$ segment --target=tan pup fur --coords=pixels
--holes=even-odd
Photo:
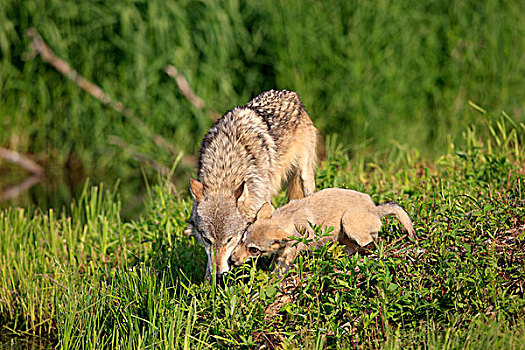
[[[299,252],[306,250],[312,250],[321,245],[331,242],[338,242],[344,245],[346,253],[353,253],[360,247],[366,246],[376,238],[381,228],[381,218],[388,215],[395,215],[408,232],[412,239],[417,240],[411,219],[402,207],[395,203],[391,202],[376,206],[369,195],[352,190],[329,188],[315,193],[303,199],[293,201],[276,210],[270,203],[265,203],[258,212],[254,223],[248,227],[241,241],[232,254],[232,264],[239,266],[254,257],[275,254],[275,271],[281,275],[287,271]],[[291,237],[302,237],[310,239],[314,239],[314,232],[308,223],[334,228],[330,235],[322,238],[317,241],[313,240],[308,247],[303,243],[299,243]]]
[[[214,269],[218,275],[224,274],[230,267],[228,262],[233,250],[237,245],[247,225],[254,220],[258,209],[280,190],[283,182],[288,181],[288,199],[301,198],[315,191],[315,174],[317,131],[295,92],[270,90],[261,94],[242,107],[237,107],[226,113],[209,131],[202,142],[199,157],[198,180],[190,179],[190,189],[194,199],[194,204],[186,232],[194,235],[204,245],[208,258],[206,273],[208,278]]]

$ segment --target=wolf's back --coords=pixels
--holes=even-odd
[[[268,130],[277,145],[289,140],[286,136],[292,132],[301,124],[313,124],[308,116],[302,103],[297,93],[292,91],[282,90],[271,90],[262,93],[247,103],[244,107],[254,110],[264,121],[267,124]]]
[[[227,112],[210,130],[202,142],[199,158],[198,178],[207,190],[213,192],[217,191],[224,192],[235,189],[244,181],[248,183],[263,181],[260,177],[267,172],[262,169],[269,169],[276,154],[275,143],[268,131],[267,125],[261,117],[252,110],[243,107],[239,107]]]
[[[293,140],[290,136],[301,123],[313,125],[304,108],[297,93],[285,90],[271,90],[260,94],[243,106],[232,109],[216,122],[202,141],[199,155],[198,178],[208,187],[221,187],[224,183],[215,183],[221,178],[226,181],[232,182],[232,186],[238,186],[240,181],[246,176],[250,176],[250,170],[254,167],[270,170],[277,154]]]

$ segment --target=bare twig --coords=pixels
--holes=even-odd
[[[109,143],[117,146],[123,150],[127,152],[134,158],[139,161],[147,164],[153,168],[153,169],[161,174],[166,176],[170,174],[170,169],[157,161],[135,150],[132,146],[125,142],[122,138],[112,135],[109,139]],[[195,167],[197,161],[195,156],[191,155],[187,155],[181,156],[182,151],[177,157],[181,157],[180,161],[184,166],[191,167]]]
[[[20,183],[10,187],[0,193],[0,201],[2,201],[18,197],[21,193],[27,190],[32,187],[38,183],[42,180],[42,175],[35,175],[28,178]]]
[[[71,290],[67,287],[61,284],[51,277],[45,274],[40,273],[36,274],[36,275],[45,277],[52,281],[52,282],[65,289],[69,292],[71,292]]]
[[[148,135],[152,136],[154,141],[157,145],[166,149],[173,154],[177,154],[172,144],[159,135],[152,132],[143,121],[135,116],[133,111],[128,108],[120,101],[113,99],[98,86],[86,79],[70,66],[68,62],[56,56],[43,40],[41,36],[35,28],[31,28],[27,30],[27,34],[32,40],[33,47],[36,53],[40,55],[45,62],[53,66],[60,73],[72,81],[79,87],[88,93],[103,104],[111,108],[124,116],[134,125],[139,129],[146,131]]]
[[[174,79],[180,91],[191,104],[197,108],[201,110],[208,109],[212,119],[216,120],[220,118],[220,114],[213,110],[206,107],[206,104],[203,99],[196,95],[185,77],[175,67],[171,65],[167,65],[164,69],[167,75]]]
[[[1,147],[0,148],[0,160],[4,159],[10,162],[18,165],[22,168],[34,175],[43,176],[44,172],[43,168],[35,162],[26,156],[18,152],[14,151]]]
[[[145,163],[158,172],[164,176],[169,176],[171,170],[158,162],[142,153],[139,152],[133,149],[133,147],[120,138],[116,136],[110,136],[109,143],[115,145],[119,147],[130,154],[134,158],[140,162]]]
[[[31,174],[31,176],[21,182],[6,189],[0,193],[0,201],[2,201],[18,197],[23,192],[34,186],[36,184],[40,182],[44,175],[44,169],[38,164],[26,156],[18,152],[1,147],[0,148],[0,160],[4,159],[19,166]]]
[[[196,108],[201,109],[205,109],[205,103],[203,99],[199,97],[195,94],[184,76],[180,73],[178,71],[175,67],[171,65],[167,65],[165,68],[165,72],[172,78],[176,81],[178,87],[181,92]]]
[[[390,243],[389,246],[392,247],[396,245],[399,241],[401,241],[407,237],[407,234],[404,234],[404,235]]]

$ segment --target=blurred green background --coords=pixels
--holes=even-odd
[[[80,191],[86,179],[112,184],[121,178],[120,191],[127,213],[136,212],[148,181],[157,181],[159,177],[151,167],[137,160],[132,153],[137,152],[171,169],[178,153],[195,154],[204,135],[213,122],[208,111],[196,108],[182,95],[174,81],[163,72],[164,65],[173,65],[185,76],[197,95],[212,109],[222,114],[236,105],[242,105],[262,91],[273,88],[297,91],[322,135],[338,134],[338,139],[355,155],[388,153],[393,149],[416,150],[426,157],[434,158],[444,153],[466,124],[476,124],[479,116],[469,105],[469,100],[494,112],[506,111],[518,122],[524,121],[525,91],[525,1],[276,1],[177,1],[155,0],[118,1],[2,0],[0,4],[0,146],[28,155],[46,168],[46,177],[41,183],[14,199],[0,205],[35,205],[43,207],[64,205]],[[81,74],[132,110],[146,126],[138,127],[120,114],[97,101],[37,56],[31,56],[31,41],[25,34],[29,27],[36,28],[50,48]],[[23,171],[5,161],[0,163],[0,190],[17,183],[27,175]],[[190,162],[181,162],[174,169],[174,180],[181,192],[186,191],[187,178],[196,172]],[[173,144],[174,153],[154,142],[154,135],[160,135]]]

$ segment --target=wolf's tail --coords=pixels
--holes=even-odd
[[[377,212],[380,217],[382,217],[390,215],[394,215],[400,222],[405,228],[408,232],[409,237],[417,241],[417,237],[414,230],[411,218],[405,210],[398,204],[394,202],[389,202],[381,205],[377,206]]]

